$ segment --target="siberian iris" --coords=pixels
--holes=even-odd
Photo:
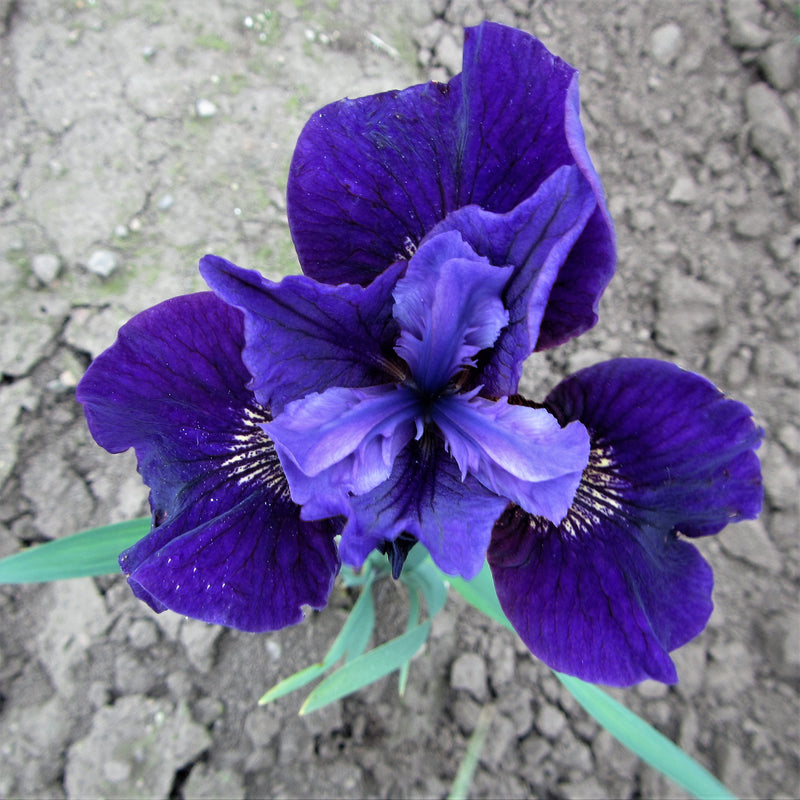
[[[677,678],[668,653],[702,631],[710,613],[711,571],[688,538],[716,533],[731,521],[757,515],[761,500],[760,470],[754,452],[762,436],[746,407],[726,398],[705,379],[656,360],[621,359],[590,367],[560,383],[541,404],[517,395],[523,361],[533,352],[559,344],[594,325],[598,301],[614,270],[614,240],[599,180],[587,153],[578,116],[577,73],[527,34],[489,22],[465,32],[464,71],[451,81],[335,103],[314,115],[298,140],[288,186],[289,222],[304,273],[276,284],[213,255],[203,259],[200,269],[214,292],[178,298],[144,312],[124,326],[116,343],[93,363],[77,390],[95,439],[114,453],[133,446],[152,497],[153,531],[119,559],[134,591],[152,606],[251,631],[270,630],[300,621],[302,606],[323,607],[342,559],[358,567],[374,548],[388,553],[397,573],[412,543],[422,542],[443,571],[471,578],[488,556],[503,609],[529,648],[554,668],[589,680],[623,686],[649,677],[671,682]]]

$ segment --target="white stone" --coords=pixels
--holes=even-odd
[[[196,104],[196,112],[199,118],[210,118],[215,116],[217,112],[217,106],[211,101],[201,97]]]
[[[665,66],[670,65],[676,58],[680,52],[683,44],[683,34],[680,26],[675,23],[669,23],[658,28],[652,33],[650,41],[650,51],[654,59],[659,63]]]
[[[89,271],[102,277],[108,277],[116,270],[118,263],[116,254],[109,250],[101,249],[93,252],[89,258],[86,265]]]
[[[41,283],[46,285],[52,282],[57,276],[60,270],[61,265],[58,256],[51,254],[38,254],[32,260],[32,270],[34,274]]]

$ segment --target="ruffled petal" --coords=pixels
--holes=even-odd
[[[560,271],[550,294],[535,349],[541,351],[561,344],[593,327],[596,322],[599,300],[614,274],[616,262],[616,244],[613,224],[605,202],[603,188],[586,149],[584,132],[579,117],[580,110],[578,76],[576,72],[569,86],[565,108],[565,131],[570,150],[579,168],[591,185],[597,199],[597,205]]]
[[[340,547],[342,559],[357,568],[361,566],[368,555],[384,541],[393,541],[402,534],[410,534],[424,544],[437,566],[448,574],[461,576],[468,580],[478,574],[484,562],[493,524],[507,506],[507,501],[489,491],[469,475],[463,482],[457,465],[432,436],[426,435],[420,440],[413,440],[396,459],[390,478],[367,494],[351,498],[350,516],[343,532]]]
[[[389,477],[396,456],[416,432],[421,409],[418,396],[406,388],[388,385],[358,390],[336,387],[289,404],[265,429],[274,442],[285,468],[294,501],[304,506],[303,516],[309,519],[338,508],[350,493],[362,494],[374,488]]]
[[[716,533],[727,523],[758,515],[762,493],[760,470],[755,453],[762,435],[746,406],[725,398],[709,381],[669,364],[643,359],[620,359],[588,368],[565,380],[548,396],[546,404],[563,423],[579,419],[591,433],[592,452],[570,512],[559,526],[516,509],[509,510],[495,527],[488,556],[501,606],[529,649],[551,667],[591,682],[625,686],[650,678],[670,683],[678,679],[669,653],[701,632],[711,612],[712,572],[694,546],[678,537]]]
[[[224,300],[245,313],[245,342],[243,359],[252,376],[251,388],[259,402],[277,415],[287,403],[331,386],[367,386],[386,382],[390,359],[394,358],[393,347],[398,331],[392,315],[392,290],[405,265],[397,264],[367,288],[348,285],[331,287],[301,276],[291,276],[276,284],[253,271],[243,269],[217,256],[206,256],[201,260],[200,270],[210,287]]]
[[[571,505],[589,454],[589,436],[583,425],[575,422],[562,428],[554,416],[545,410],[509,404],[505,397],[496,402],[467,395],[452,395],[438,400],[432,408],[433,420],[442,432],[449,451],[460,467],[462,475],[471,474],[492,491],[523,507],[527,511],[557,522],[565,517]]]
[[[288,196],[289,224],[304,272],[324,282],[368,283],[396,260],[409,258],[433,227],[458,208],[472,204],[495,213],[506,213],[534,194],[539,186],[560,166],[576,164],[590,182],[599,206],[604,204],[602,189],[588,157],[576,113],[576,70],[548,52],[539,41],[524,32],[489,22],[465,31],[463,72],[446,84],[426,84],[399,91],[334,103],[317,112],[302,131],[289,173]],[[613,234],[606,212],[598,214],[591,235],[600,255],[596,263],[603,285],[608,282],[607,250],[613,252]],[[586,286],[590,281],[584,259],[575,267],[568,256],[563,268]]]
[[[428,240],[410,261],[405,275],[398,283],[394,292],[396,303],[393,313],[402,330],[395,349],[409,366],[416,385],[421,391],[431,394],[441,391],[460,368],[471,364],[478,352],[492,345],[509,319],[500,296],[512,270],[494,266],[476,255],[457,232],[446,232]]]
[[[548,308],[552,291],[561,269],[597,206],[597,199],[589,182],[576,166],[565,166],[556,170],[538,189],[535,194],[505,214],[492,213],[477,206],[467,206],[451,213],[430,235],[441,235],[440,231],[458,231],[474,250],[493,264],[511,264],[515,267],[503,294],[503,301],[509,312],[509,323],[492,349],[489,359],[482,367],[479,380],[488,393],[498,396],[514,394],[517,390],[524,360],[537,348],[542,322]],[[576,314],[569,313],[575,329],[591,326],[597,320],[594,310],[611,275],[609,270],[605,282],[593,283],[594,273],[589,276],[590,286],[577,279],[571,289],[581,297],[581,303],[575,303]],[[581,314],[588,315],[582,323],[577,322]]]
[[[142,477],[150,487],[154,526],[150,534],[120,556],[120,562],[136,594],[160,611],[167,608],[201,619],[246,630],[273,630],[300,621],[303,606],[324,607],[339,565],[334,539],[339,527],[329,523],[301,522],[298,507],[290,501],[288,487],[273,446],[261,427],[270,417],[246,388],[249,375],[240,357],[244,341],[241,314],[209,293],[176,298],[137,315],[121,329],[116,343],[95,360],[78,386],[77,398],[83,404],[91,432],[99,444],[114,453],[134,447]]]

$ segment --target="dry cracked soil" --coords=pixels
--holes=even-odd
[[[716,573],[715,611],[706,632],[676,654],[681,682],[673,688],[651,682],[614,694],[693,755],[742,797],[798,797],[800,730],[800,547],[797,512],[800,201],[798,190],[800,31],[792,2],[779,0],[696,0],[677,4],[630,0],[394,0],[277,0],[265,7],[252,0],[0,0],[0,374],[0,555],[85,528],[145,514],[147,500],[131,455],[109,456],[92,442],[74,397],[75,382],[128,316],[165,298],[201,288],[195,262],[211,251],[276,278],[297,270],[286,221],[285,183],[292,147],[306,118],[326,102],[446,77],[460,70],[461,26],[491,19],[527,29],[582,71],[582,118],[618,230],[619,266],[594,329],[569,345],[529,360],[524,389],[535,398],[573,369],[618,355],[666,358],[704,374],[752,408],[767,434],[761,454],[767,487],[764,514],[700,544]],[[256,699],[280,678],[322,657],[352,599],[338,588],[328,609],[275,636],[247,635],[148,610],[116,576],[0,589],[0,796],[69,798],[444,797],[484,705],[495,707],[492,727],[472,786],[473,797],[628,798],[684,795],[604,733],[513,638],[451,597],[424,650],[413,662],[404,698],[390,678],[319,713],[298,717],[298,696],[259,709]],[[405,612],[403,592],[387,584],[379,594],[379,636],[398,630]]]

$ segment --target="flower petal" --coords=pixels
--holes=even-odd
[[[547,410],[508,404],[506,397],[496,401],[466,395],[452,395],[438,399],[432,409],[433,419],[443,434],[449,450],[461,469],[462,476],[469,473],[494,492],[521,506],[528,511],[558,522],[564,518],[571,505],[588,457],[589,437],[581,423],[573,423],[563,428]]]
[[[514,264],[513,276],[508,280],[503,296],[505,306],[509,311],[509,324],[500,335],[489,360],[482,368],[480,380],[488,393],[499,396],[516,393],[521,374],[523,362],[537,347],[540,331],[559,272],[597,206],[597,199],[589,182],[576,166],[565,166],[558,169],[542,183],[535,194],[505,214],[492,213],[477,206],[467,206],[453,212],[433,230],[433,236],[442,231],[458,231],[474,250],[493,264]],[[571,288],[583,298],[570,318],[578,333],[596,322],[595,311],[600,295],[612,273],[608,269],[607,280],[599,287],[588,287],[594,291],[591,298],[586,296],[581,282],[576,281]]]
[[[678,538],[679,534],[694,536],[717,532],[728,522],[754,517],[760,509],[762,489],[758,461],[755,455],[762,433],[753,422],[748,408],[726,398],[707,380],[666,363],[642,359],[620,359],[588,368],[562,382],[549,396],[546,404],[563,422],[578,419],[588,428],[593,443],[590,460],[567,518],[558,526],[515,509],[506,513],[494,530],[489,556],[498,596],[508,618],[531,651],[551,667],[592,682],[623,686],[649,678],[671,683],[678,679],[669,653],[701,632],[711,612],[712,572],[693,545]]]
[[[441,391],[460,368],[469,365],[478,352],[491,346],[509,319],[500,297],[511,269],[493,266],[485,259],[478,257],[457,232],[445,232],[426,241],[410,261],[405,275],[398,283],[394,292],[396,303],[393,314],[402,329],[395,350],[408,364],[415,383],[421,391],[431,394]]]
[[[351,498],[350,516],[342,535],[340,550],[343,561],[359,568],[369,553],[386,540],[392,541],[404,533],[415,537],[426,546],[438,567],[448,574],[459,575],[468,580],[478,574],[484,562],[493,524],[507,506],[507,501],[487,490],[471,476],[462,481],[458,467],[433,436],[426,435],[420,440],[412,440],[396,460],[390,478],[367,494]]]
[[[265,429],[274,442],[285,468],[294,501],[304,506],[303,516],[308,519],[338,513],[340,505],[350,493],[361,494],[374,488],[389,477],[396,455],[414,435],[416,428],[415,419],[420,413],[420,401],[416,394],[405,388],[387,385],[363,389],[332,388],[291,403]]]
[[[94,361],[77,388],[77,397],[84,407],[91,432],[99,444],[114,453],[134,447],[142,477],[150,487],[154,529],[121,556],[120,562],[136,594],[159,610],[169,608],[204,620],[248,630],[274,630],[302,619],[301,606],[324,607],[339,564],[334,542],[337,527],[331,524],[310,524],[299,520],[299,508],[289,500],[288,488],[273,446],[260,426],[270,418],[246,388],[249,375],[240,357],[244,341],[241,314],[209,293],[176,298],[137,315],[121,329],[116,343]]]
[[[223,299],[245,313],[245,346],[242,358],[253,376],[251,387],[258,401],[277,415],[286,403],[331,386],[360,386],[385,383],[388,360],[394,358],[393,347],[398,331],[392,315],[392,290],[405,265],[399,264],[388,270],[368,288],[348,285],[331,287],[301,276],[290,276],[277,285],[253,271],[243,269],[219,257],[206,255],[201,261],[200,270],[212,289]]]
[[[476,205],[494,213],[506,213],[531,196],[548,176],[560,166],[576,164],[586,176],[602,205],[602,189],[588,157],[576,113],[576,70],[551,54],[534,36],[491,22],[465,30],[463,72],[446,84],[426,84],[399,91],[331,104],[315,114],[301,133],[290,170],[287,198],[290,226],[303,270],[321,281],[335,283],[343,281],[366,284],[397,260],[408,258],[437,223],[461,206]],[[591,238],[601,254],[595,263],[604,284],[608,281],[607,249],[613,250],[613,236],[607,214],[598,214]],[[582,277],[581,287],[589,281],[585,259],[574,267],[569,256],[564,267],[572,277]]]

